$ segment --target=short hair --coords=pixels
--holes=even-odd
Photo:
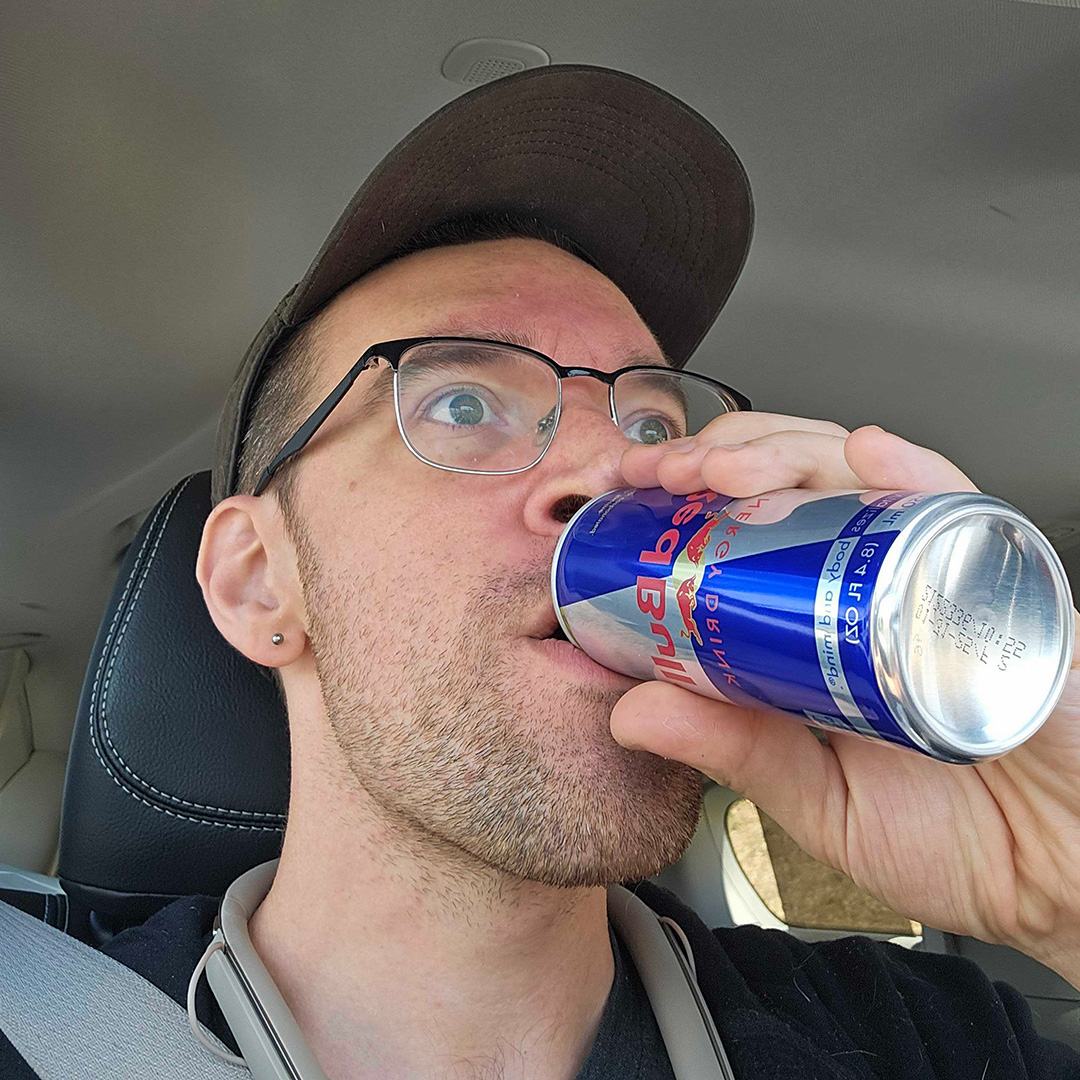
[[[317,403],[309,400],[316,381],[320,317],[332,298],[279,342],[264,364],[263,372],[252,394],[247,420],[242,434],[237,486],[238,493],[252,494],[260,476]],[[383,266],[404,256],[432,248],[514,238],[530,238],[547,242],[576,256],[595,268],[597,264],[581,246],[554,227],[530,215],[509,211],[494,211],[456,217],[423,229],[377,265]],[[273,489],[289,526],[296,520],[295,486],[292,465],[296,458],[285,463],[275,474]]]

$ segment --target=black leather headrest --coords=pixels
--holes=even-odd
[[[94,910],[103,923],[114,928],[140,921],[172,898],[195,893],[220,895],[238,874],[279,854],[288,798],[288,739],[285,709],[272,680],[224,641],[210,619],[193,572],[202,528],[211,508],[209,471],[179,482],[149,515],[124,560],[94,646],[78,710],[67,775],[60,838],[59,875],[75,910]]]

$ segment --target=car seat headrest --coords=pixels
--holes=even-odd
[[[174,897],[198,893],[219,896],[240,873],[279,854],[288,798],[288,738],[285,709],[275,685],[265,672],[233,649],[214,627],[193,574],[202,528],[210,510],[210,473],[202,471],[177,484],[150,513],[126,555],[94,645],[80,701],[68,767],[61,826],[59,876],[76,911],[95,912],[100,923],[116,928],[138,922]]]

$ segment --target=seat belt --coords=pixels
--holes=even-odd
[[[689,945],[680,929],[677,935],[667,927],[673,920],[663,920],[642,900],[623,886],[611,884],[607,891],[608,916],[625,943],[643,984],[663,1039],[675,1077],[679,1080],[734,1080],[734,1075],[712,1016],[698,986]]]
[[[245,1067],[229,1064],[208,1053],[192,1036],[186,1011],[161,990],[121,963],[6,903],[0,905],[0,1029],[42,1080],[86,1080],[94,1076],[114,1080],[243,1080],[252,1076]],[[209,1032],[204,1033],[226,1053],[228,1049]]]
[[[0,1029],[43,1080],[84,1080],[90,1076],[107,1076],[112,1080],[145,1080],[149,1070],[156,1080],[243,1080],[253,1075],[248,1068],[225,1060],[230,1051],[200,1024],[202,1034],[222,1056],[209,1053],[193,1038],[187,1013],[167,995],[121,963],[17,909],[0,902],[0,952],[5,961],[0,984]],[[650,907],[622,886],[608,887],[608,915],[629,951],[647,993],[677,1080],[733,1080],[733,1073],[711,1015],[698,989],[691,955]],[[213,987],[243,1049],[254,1037],[268,1044],[277,1042],[282,1021],[267,1024],[267,1000],[261,999],[245,1012],[232,1007],[232,990],[250,996],[251,965],[262,967],[257,958],[249,957],[247,978],[239,972],[230,991],[225,977]],[[254,1070],[256,1078],[295,1074],[281,1062],[266,1062]],[[267,863],[239,879],[239,883],[259,871],[266,879]],[[237,1017],[249,1031],[236,1031]],[[265,895],[269,880],[257,890]],[[292,1041],[303,1040],[297,1028]]]

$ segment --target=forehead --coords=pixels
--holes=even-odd
[[[488,338],[537,349],[562,363],[612,370],[632,363],[666,363],[661,348],[626,296],[603,274],[576,257],[540,240],[511,239],[437,248],[406,256],[369,274],[339,294],[322,315],[319,330],[321,350],[333,370],[326,375],[341,374],[367,347],[379,341],[418,336],[455,336]]]

